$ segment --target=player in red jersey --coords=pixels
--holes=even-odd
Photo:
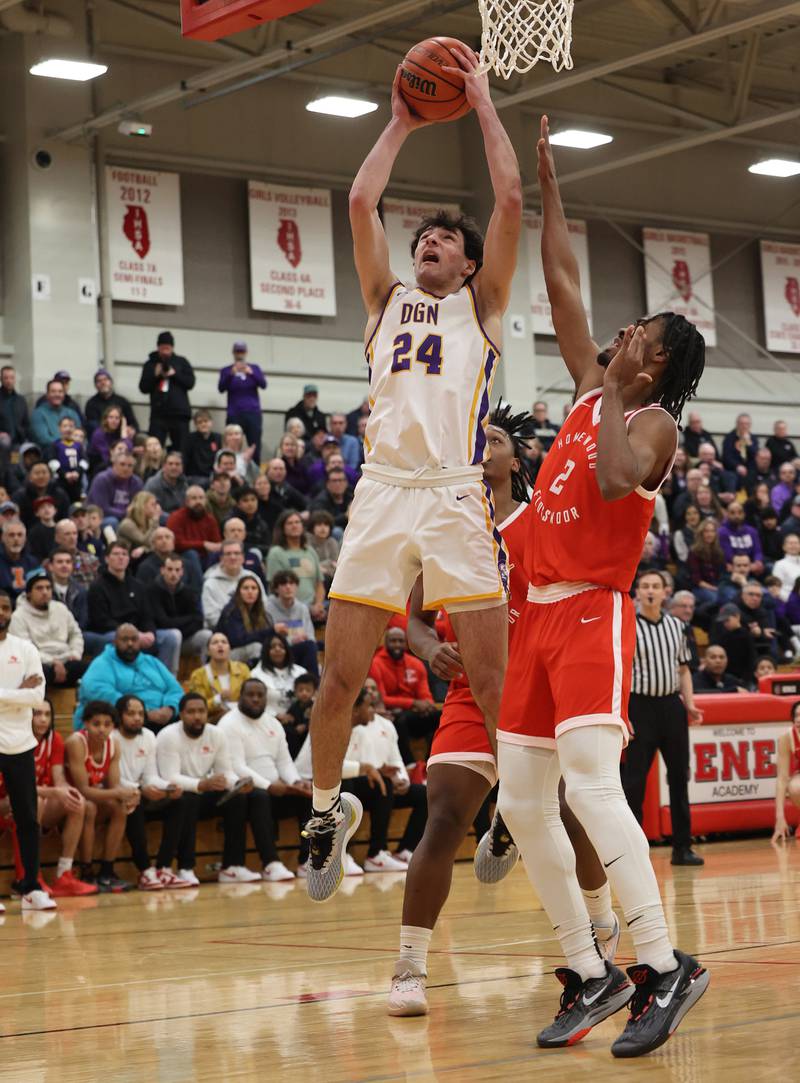
[[[429,811],[425,833],[412,858],[406,882],[399,954],[387,1007],[390,1015],[405,1016],[425,1014],[428,1009],[425,990],[428,948],[434,926],[449,893],[455,856],[485,799],[497,781],[495,740],[469,688],[453,628],[445,612],[445,642],[441,641],[434,630],[435,612],[423,610],[422,586],[418,580],[412,593],[408,633],[410,648],[450,685],[428,762],[427,786]],[[534,434],[535,422],[526,412],[513,416],[509,407],[498,406],[488,421],[487,440],[491,456],[484,464],[484,480],[491,489],[498,525],[509,559],[509,642],[513,637],[528,586],[522,558],[530,508],[521,462],[522,451]],[[502,878],[516,862],[519,852],[500,821],[495,832],[502,840],[497,856],[487,855],[490,874],[478,876],[485,880]],[[586,854],[583,871],[602,885],[605,878],[586,839],[578,824],[577,849]]]
[[[671,470],[677,446],[677,420],[703,373],[705,344],[697,328],[675,313],[663,313],[629,327],[602,353],[591,337],[581,298],[579,276],[561,204],[545,116],[538,150],[543,212],[542,256],[552,315],[561,353],[576,386],[576,400],[539,471],[532,496],[524,558],[531,585],[513,644],[498,727],[500,810],[520,849],[530,879],[559,938],[568,966],[555,972],[564,987],[557,1019],[537,1036],[539,1046],[569,1046],[630,1000],[631,1014],[624,1031],[611,1048],[614,1056],[635,1057],[662,1045],[705,990],[710,976],[693,958],[672,948],[646,838],[625,801],[619,770],[620,753],[629,736],[627,709],[635,639],[634,613],[629,591],[660,486]],[[586,830],[620,902],[635,945],[637,964],[629,969],[635,993],[622,972],[599,956],[575,872],[575,857],[558,813],[558,784],[563,774],[568,804]]]
[[[789,836],[784,807],[787,797],[796,807],[800,807],[800,701],[794,704],[791,714],[792,726],[790,730],[779,738],[777,750],[777,767],[775,828],[772,838],[773,842],[785,841]]]
[[[111,737],[117,716],[115,708],[109,703],[100,700],[87,703],[83,715],[83,728],[70,736],[65,743],[67,777],[88,803],[84,830],[81,840],[82,882],[95,882],[92,871],[95,825],[107,823],[102,858],[96,880],[99,891],[118,893],[129,889],[133,886],[117,877],[114,871],[114,861],[118,855],[127,822],[127,815],[141,798],[138,790],[120,785],[119,750]]]
[[[59,829],[61,837],[61,854],[50,892],[56,897],[70,897],[97,894],[97,886],[82,882],[73,872],[74,857],[83,830],[87,804],[78,790],[67,782],[64,765],[64,742],[60,734],[55,731],[52,704],[46,699],[41,706],[33,709],[32,728],[38,744],[34,752],[38,801],[38,819],[43,830]]]

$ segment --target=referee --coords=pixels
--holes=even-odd
[[[648,774],[656,751],[660,751],[666,765],[672,825],[672,865],[703,866],[704,860],[691,849],[691,827],[688,791],[689,751],[687,712],[692,723],[702,722],[703,714],[695,707],[689,662],[691,657],[682,620],[662,612],[666,591],[666,580],[659,571],[642,572],[637,581],[636,646],[628,714],[635,734],[627,748],[623,772],[623,786],[629,805],[640,824]]]

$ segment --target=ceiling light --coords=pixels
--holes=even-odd
[[[326,96],[310,102],[305,106],[308,111],[341,117],[354,118],[373,112],[378,109],[378,104],[373,102],[354,98],[335,96]]]
[[[103,74],[108,70],[106,65],[89,62],[52,58],[36,64],[29,69],[32,75],[82,82],[93,79]]]
[[[591,149],[611,142],[613,137],[606,134],[576,129],[569,129],[550,135],[550,144],[578,149]]]
[[[752,164],[748,170],[750,173],[783,178],[794,176],[800,173],[800,162],[775,158]]]

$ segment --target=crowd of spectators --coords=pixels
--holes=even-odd
[[[282,819],[301,823],[309,813],[311,762],[308,720],[316,692],[330,585],[364,456],[368,400],[348,413],[324,413],[312,383],[284,417],[285,430],[274,449],[263,447],[260,397],[268,381],[240,341],[218,379],[228,407],[223,432],[216,432],[210,412],[190,406],[195,372],[166,331],[144,365],[139,387],[151,404],[147,429],[104,368],[95,374],[95,394],[81,406],[70,394],[70,374],[58,371],[30,412],[11,365],[0,370],[0,586],[15,606],[10,631],[36,644],[49,690],[78,686],[74,735],[63,745],[48,704],[33,721],[47,763],[39,796],[45,823],[62,822],[65,843],[54,886],[55,895],[128,888],[113,869],[126,836],[143,891],[194,885],[196,824],[212,816],[223,820],[222,881],[293,879],[275,848],[276,827]],[[800,460],[781,420],[763,446],[745,413],[719,443],[692,412],[671,472],[658,498],[640,566],[667,572],[670,611],[686,623],[696,691],[709,692],[753,688],[760,675],[800,654]],[[353,710],[353,732],[345,763],[345,786],[360,796],[371,821],[368,854],[363,869],[348,856],[348,874],[405,869],[425,826],[427,807],[418,756],[435,731],[445,687],[407,650],[403,617],[394,617]],[[538,430],[524,464],[531,485],[559,430],[543,401],[532,406]],[[395,807],[411,810],[403,836],[390,853],[389,816]],[[162,838],[154,867],[147,856],[146,822],[162,820]],[[264,871],[253,873],[245,864],[245,832],[249,823]],[[95,825],[105,823],[103,860],[92,866]],[[298,833],[298,876],[303,876],[308,852]]]

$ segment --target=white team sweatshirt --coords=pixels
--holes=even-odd
[[[180,720],[164,727],[156,737],[156,755],[158,771],[162,778],[179,786],[186,791],[199,792],[198,785],[202,779],[215,774],[224,774],[229,788],[236,784],[237,776],[231,766],[230,753],[224,734],[215,726],[206,724],[202,736],[195,738],[188,737]]]
[[[166,789],[168,782],[159,775],[156,758],[156,734],[144,727],[136,737],[130,738],[124,735],[118,730],[113,730],[112,737],[118,749],[121,785],[139,788],[145,786],[153,786],[160,789]]]
[[[344,779],[358,777],[360,773],[360,766],[362,762],[367,762],[362,754],[365,744],[366,726],[357,726],[352,729],[350,739],[343,763],[341,777]],[[303,779],[313,779],[310,733],[308,734],[294,762],[296,768]]]
[[[250,719],[237,708],[230,709],[217,723],[217,728],[223,732],[227,740],[233,769],[239,777],[250,777],[257,788],[268,789],[270,784],[279,780],[291,784],[300,781],[300,775],[290,755],[283,726],[275,717],[265,712],[259,719]]]
[[[32,644],[16,636],[7,634],[4,640],[0,641],[0,753],[11,755],[20,754],[36,747],[37,742],[32,730],[32,709],[44,703],[45,687],[39,653]],[[21,689],[20,685],[25,678],[34,675],[42,677],[41,683],[34,688]]]

